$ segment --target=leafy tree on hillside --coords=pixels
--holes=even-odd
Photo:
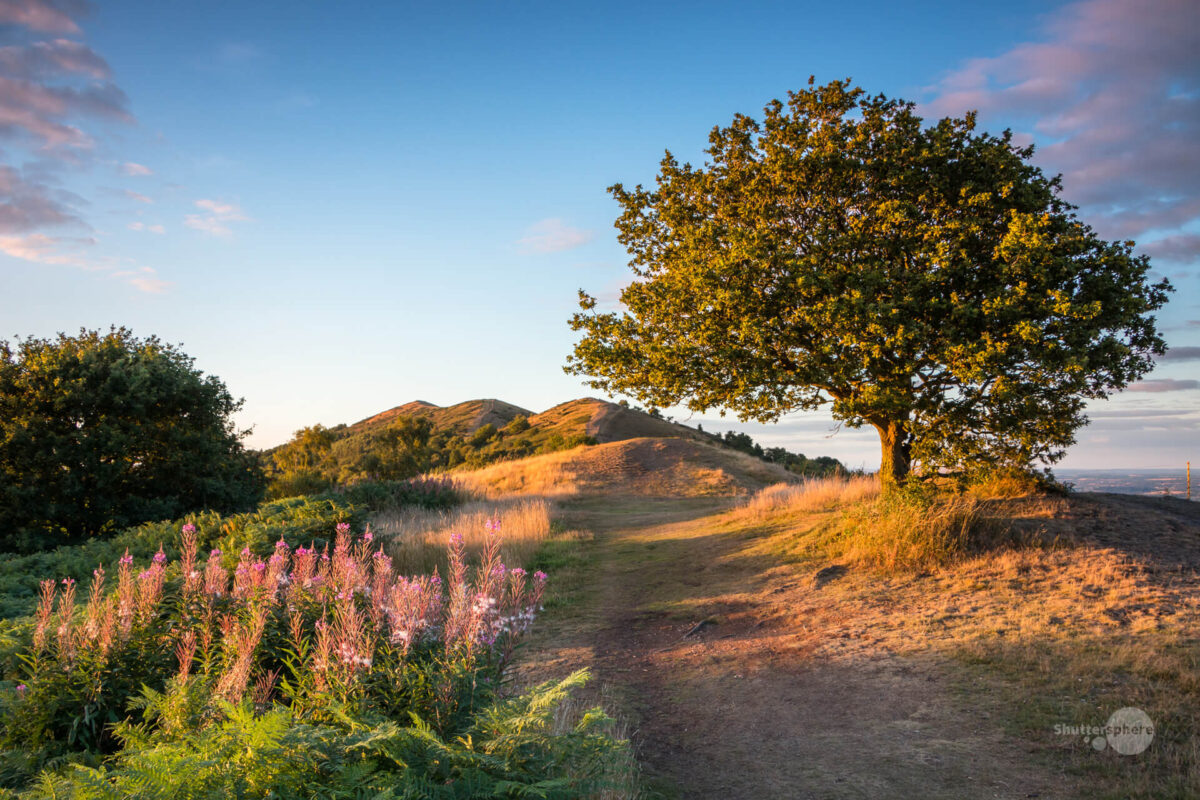
[[[430,443],[433,432],[433,424],[429,419],[421,417],[398,417],[385,427],[339,440],[333,446],[333,456],[338,465],[338,482],[347,483],[363,479],[378,480],[401,480],[419,475],[431,468],[434,453]]]
[[[812,477],[843,474],[848,471],[836,458],[828,457],[807,458],[804,454],[791,452],[782,447],[772,447],[764,448],[753,440],[751,436],[741,432],[727,431],[721,435],[711,435],[713,440],[730,448],[782,466],[795,473]],[[698,425],[697,430],[703,431]]]
[[[527,431],[532,427],[528,417],[524,415],[517,415],[507,424],[501,430],[501,434],[508,436],[513,436],[521,434]]]
[[[1017,147],[1008,131],[997,137],[975,131],[974,114],[925,127],[910,103],[867,94],[843,80],[817,87],[811,86],[767,106],[762,124],[742,114],[710,133],[707,164],[696,168],[665,154],[654,189],[610,187],[624,211],[615,224],[637,278],[621,293],[622,313],[596,313],[596,300],[585,293],[570,326],[583,334],[565,368],[601,390],[631,395],[653,407],[686,404],[691,410],[730,409],[743,419],[774,421],[787,412],[830,404],[833,416],[851,427],[873,425],[881,436],[883,485],[889,490],[906,480],[914,463],[924,472],[1054,462],[1073,441],[1088,399],[1105,397],[1143,375],[1165,347],[1151,314],[1166,302],[1168,282],[1148,283],[1149,260],[1134,253],[1132,242],[1101,241],[1060,196],[1060,182],[1031,165],[1032,147]]]
[[[237,511],[253,506],[261,494],[261,477],[254,459],[244,450],[231,416],[240,408],[221,381],[194,368],[191,357],[154,337],[138,339],[124,327],[104,332],[82,330],[78,336],[0,342],[0,546],[10,549],[37,549],[57,545],[67,538],[102,535],[143,521],[176,517],[193,510]]]

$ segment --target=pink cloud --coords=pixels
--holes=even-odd
[[[1200,234],[1188,233],[1181,233],[1142,245],[1141,250],[1155,259],[1174,262],[1191,262],[1200,258]]]
[[[1063,173],[1065,199],[1082,206],[1081,215],[1108,238],[1131,238],[1157,233],[1159,242],[1177,238],[1175,245],[1161,245],[1160,255],[1196,257],[1180,228],[1200,220],[1200,146],[1200,30],[1194,0],[1086,0],[1053,11],[1042,24],[1037,41],[1025,42],[995,57],[972,59],[941,80],[921,110],[929,116],[958,115],[977,109],[985,127],[997,124],[1030,126],[1040,148],[1035,159],[1049,171]],[[1143,249],[1153,255],[1154,244]]]
[[[163,294],[172,284],[159,278],[142,276],[129,279],[129,283],[142,292],[154,294]]]
[[[138,221],[130,223],[127,227],[131,230],[142,232],[142,231],[161,235],[166,233],[165,227],[160,224],[148,224]]]
[[[48,265],[73,267],[92,272],[104,273],[110,278],[121,280],[144,293],[159,294],[168,290],[172,284],[157,277],[156,271],[152,267],[116,268],[114,260],[89,258],[81,249],[96,244],[93,239],[71,239],[52,237],[39,233],[22,236],[0,235],[0,253],[23,260]]]
[[[1181,347],[1170,347],[1164,355],[1158,358],[1159,361],[1200,361],[1200,346],[1183,346]]]
[[[78,160],[80,151],[92,149],[94,139],[79,126],[83,121],[96,119],[109,122],[129,123],[133,121],[125,94],[113,81],[112,71],[105,60],[85,44],[65,37],[0,46],[0,136],[68,160]],[[79,33],[78,29],[67,14],[68,7],[78,11],[78,4],[0,0],[0,23],[28,28],[25,33]]]
[[[1125,391],[1133,392],[1160,393],[1189,390],[1200,388],[1200,381],[1189,379],[1182,380],[1172,379],[1152,379],[1137,382],[1130,384]]]
[[[74,34],[79,32],[79,28],[69,16],[54,3],[43,0],[0,0],[0,23],[21,26],[42,33]]]
[[[63,240],[40,233],[35,233],[22,236],[0,235],[0,251],[12,257],[37,263],[74,266],[90,270],[93,266],[79,255],[62,250]]]
[[[195,205],[207,213],[186,215],[184,221],[186,226],[213,236],[228,236],[232,234],[230,223],[250,220],[236,204],[232,204],[206,199],[196,200]]]
[[[96,240],[88,236],[62,236],[61,229],[91,230],[76,210],[87,201],[55,187],[56,176],[68,165],[85,167],[97,142],[82,126],[93,122],[134,123],[124,92],[113,81],[112,71],[104,59],[85,44],[61,36],[81,33],[71,16],[86,8],[81,0],[0,0],[0,26],[6,26],[5,41],[22,42],[0,46],[0,135],[32,165],[22,169],[0,163],[0,254],[34,263],[78,268],[117,278],[143,292],[160,293],[170,286],[147,267],[130,267],[130,260],[97,254]],[[151,169],[129,161],[120,167],[126,175],[151,175]],[[163,226],[138,223],[129,227],[153,233],[165,233]],[[143,194],[124,189],[121,195],[142,203],[154,202]]]
[[[105,81],[112,78],[111,69],[105,60],[84,44],[66,39],[57,39],[49,41],[36,42],[30,45],[12,45],[0,47],[0,73],[10,77],[35,80],[74,75]]]
[[[155,269],[148,267],[142,267],[135,270],[124,270],[111,273],[110,277],[123,280],[144,293],[155,294],[162,294],[173,284],[157,277]]]
[[[24,234],[39,228],[65,226],[87,227],[64,199],[64,195],[53,191],[47,186],[38,182],[28,180],[12,166],[0,165],[0,234]]]
[[[561,252],[581,246],[592,240],[595,232],[572,227],[559,218],[548,218],[534,224],[528,228],[525,235],[517,243],[522,252],[545,253]]]

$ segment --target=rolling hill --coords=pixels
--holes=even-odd
[[[574,450],[585,445],[609,445],[623,442],[675,440],[709,450],[741,451],[753,462],[774,467],[782,476],[791,473],[819,476],[845,470],[834,458],[811,459],[779,448],[764,450],[744,434],[726,433],[722,438],[637,409],[595,398],[583,398],[562,403],[539,413],[496,399],[478,399],[443,407],[420,400],[398,405],[349,425],[331,427],[315,426],[300,431],[291,442],[261,454],[270,482],[268,492],[273,498],[309,493],[365,480],[401,480],[421,474],[478,469],[501,462]]]
[[[492,497],[531,495],[550,497],[569,495],[600,497],[606,496],[679,497],[727,497],[745,495],[773,484],[801,481],[800,477],[781,466],[720,446],[683,437],[639,437],[497,463],[473,470],[455,472],[455,482],[481,496]]]
[[[399,417],[417,417],[429,419],[436,430],[461,435],[470,434],[489,424],[500,429],[519,417],[528,418],[532,439],[542,439],[557,434],[563,437],[586,436],[603,443],[646,437],[706,440],[704,434],[692,428],[655,417],[645,412],[596,398],[582,398],[563,403],[538,413],[495,399],[472,400],[444,407],[421,401],[415,401],[389,409],[349,426],[349,431],[360,432],[387,425]]]

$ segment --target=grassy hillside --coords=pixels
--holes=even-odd
[[[425,418],[431,421],[436,431],[466,436],[487,425],[502,428],[518,417],[525,417],[531,426],[527,436],[532,441],[544,440],[556,434],[563,437],[588,436],[602,443],[642,437],[679,437],[697,439],[707,438],[702,433],[692,428],[674,423],[639,410],[595,398],[582,398],[559,404],[539,414],[496,399],[473,400],[444,407],[421,401],[414,401],[388,410],[348,426],[348,432],[358,432],[381,428],[401,417]]]
[[[272,479],[271,496],[278,497],[327,490],[333,486],[363,480],[399,480],[422,473],[479,468],[491,464],[597,444],[651,438],[714,444],[782,465],[798,474],[822,475],[843,469],[836,460],[825,458],[812,459],[778,448],[763,449],[744,434],[727,434],[720,438],[641,410],[593,398],[584,398],[564,403],[537,414],[496,399],[473,400],[443,408],[420,400],[398,406],[353,424],[327,428],[316,426],[299,431],[292,442],[264,453],[264,463]]]
[[[490,465],[476,470],[456,472],[455,484],[475,494],[490,497],[529,495],[560,497],[581,494],[598,495],[665,497],[739,496],[781,482],[798,482],[800,478],[775,464],[705,442],[678,438],[638,438]]]
[[[436,429],[462,435],[471,433],[488,423],[499,429],[519,416],[531,417],[533,412],[496,399],[481,399],[468,401],[445,407],[418,400],[395,407],[353,424],[348,428],[353,433],[384,426],[400,417],[428,418]]]

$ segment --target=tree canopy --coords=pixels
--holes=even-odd
[[[1170,285],[1148,281],[1149,260],[1134,253],[1133,243],[1102,241],[1061,196],[1060,177],[1048,177],[1030,162],[1034,148],[1017,146],[1009,130],[998,136],[976,132],[974,114],[925,125],[911,103],[868,94],[844,80],[816,86],[767,104],[762,123],[741,114],[710,133],[706,164],[697,168],[665,154],[654,188],[609,187],[623,211],[615,223],[636,279],[621,292],[622,311],[600,313],[595,299],[584,292],[570,326],[583,334],[565,368],[601,390],[631,395],[648,405],[730,410],[743,419],[772,422],[785,413],[829,405],[834,418],[851,427],[871,424],[880,434],[885,489],[904,481],[914,465],[925,472],[1054,462],[1073,441],[1088,399],[1104,397],[1146,373],[1165,348],[1151,313],[1164,304]]]
[[[223,511],[245,510],[259,499],[262,483],[256,460],[244,450],[231,416],[240,408],[221,381],[195,369],[193,359],[157,338],[137,339],[124,327],[105,332],[82,330],[78,336],[0,342],[0,547],[33,550],[61,543],[65,538],[100,535],[148,520],[170,518],[201,508]]]

